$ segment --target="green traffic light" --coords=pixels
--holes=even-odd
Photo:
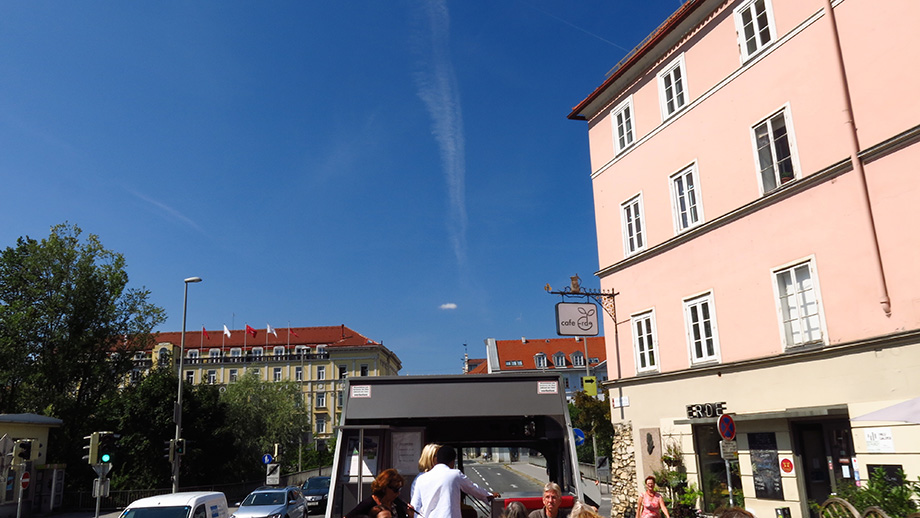
[[[100,458],[101,462],[106,463],[110,462],[111,458],[111,455],[107,454],[103,454]]]

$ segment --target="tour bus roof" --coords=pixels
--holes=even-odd
[[[413,418],[426,417],[430,418],[476,416],[515,416],[546,415],[563,416],[567,410],[564,387],[560,373],[512,373],[489,375],[407,376],[348,378],[346,388],[348,396],[344,411],[344,425],[378,419]]]

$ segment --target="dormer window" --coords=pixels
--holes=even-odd
[[[263,348],[261,347],[253,347],[251,351],[251,356],[256,357],[262,357],[263,355]]]
[[[534,360],[536,368],[543,369],[547,368],[547,359],[545,354],[541,352],[534,356]]]
[[[275,356],[283,356],[285,353],[285,347],[283,346],[277,346],[273,348],[273,353],[271,353]]]
[[[191,359],[195,359],[199,358],[199,351],[196,349],[190,349],[188,352],[187,357]]]
[[[572,365],[576,367],[585,367],[584,357],[583,353],[579,351],[575,351],[571,356]]]
[[[553,363],[556,368],[561,368],[566,366],[566,358],[564,353],[558,351],[553,357]]]

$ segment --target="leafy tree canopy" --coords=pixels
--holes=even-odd
[[[614,435],[614,431],[611,418],[609,401],[603,401],[588,395],[583,390],[575,393],[574,403],[568,404],[573,427],[578,428],[585,432],[586,442],[577,449],[580,462],[594,463],[593,437],[597,439],[597,455],[610,457]]]

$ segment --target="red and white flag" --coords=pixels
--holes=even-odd
[[[245,329],[247,333],[248,333],[255,338],[257,335],[257,331],[247,324],[246,323]]]
[[[209,335],[204,326],[202,326],[202,330],[203,334],[206,339],[210,340],[210,339]]]
[[[293,329],[289,328],[289,333],[294,336],[299,338],[299,336]]]

